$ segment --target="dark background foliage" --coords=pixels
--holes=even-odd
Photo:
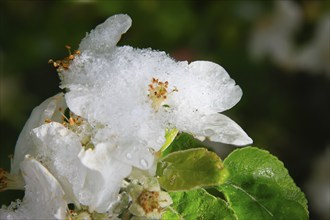
[[[46,62],[51,58],[61,58],[68,55],[64,45],[68,44],[77,49],[79,43],[86,33],[112,15],[118,13],[128,13],[133,21],[132,27],[122,38],[119,44],[142,48],[149,47],[167,52],[178,60],[209,60],[221,64],[241,87],[244,93],[241,101],[232,109],[225,113],[236,121],[254,139],[254,145],[268,150],[282,160],[297,184],[305,192],[307,183],[312,178],[314,166],[319,155],[324,155],[329,144],[329,73],[325,70],[313,71],[301,69],[289,69],[275,62],[269,56],[257,61],[251,57],[249,50],[251,36],[256,26],[274,12],[274,1],[174,1],[163,1],[149,0],[131,1],[127,0],[95,1],[90,0],[72,1],[14,1],[1,1],[0,58],[1,87],[0,136],[0,166],[8,170],[10,166],[8,155],[13,154],[17,138],[32,109],[45,99],[59,92],[59,80],[54,68]],[[298,46],[310,41],[318,21],[322,15],[329,12],[329,1],[294,1],[304,14],[303,23],[293,37],[294,44]],[[23,196],[12,192],[3,192],[0,199],[1,204],[7,204],[18,196]],[[310,203],[311,218],[319,219],[323,217],[317,212],[318,208]],[[309,11],[314,11],[313,15],[307,17]],[[330,166],[328,153],[326,165]],[[232,151],[233,146],[224,146]],[[310,192],[308,199],[314,194]]]

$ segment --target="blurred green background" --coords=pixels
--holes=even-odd
[[[75,49],[85,34],[110,16],[117,13],[125,13],[131,16],[133,23],[132,27],[122,38],[119,44],[142,48],[148,47],[165,51],[178,60],[210,60],[223,66],[243,90],[242,100],[232,109],[225,113],[236,121],[254,139],[254,145],[268,150],[282,160],[296,182],[308,196],[311,219],[328,219],[330,210],[321,206],[329,204],[329,149],[329,130],[330,91],[329,87],[330,73],[329,59],[330,55],[329,41],[329,1],[281,1],[210,1],[206,0],[196,1],[117,0],[103,1],[84,0],[78,1],[1,1],[0,58],[1,109],[0,114],[1,131],[0,138],[0,167],[10,170],[10,162],[8,155],[13,154],[17,138],[32,109],[45,99],[59,92],[59,80],[54,68],[47,63],[50,58],[59,59],[68,55],[64,45],[69,44]],[[4,192],[0,194],[0,204],[8,204],[18,196],[22,197],[22,193]],[[305,47],[313,51],[303,56]],[[267,52],[266,45],[274,45]],[[233,146],[224,146],[231,151]],[[325,27],[319,24],[325,21]]]

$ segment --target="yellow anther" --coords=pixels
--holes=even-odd
[[[168,81],[162,82],[155,78],[152,78],[151,82],[152,83],[148,85],[149,89],[148,88],[149,93],[148,95],[152,102],[152,107],[157,111],[162,106],[163,102],[167,99],[168,95],[169,94],[175,91],[179,91],[175,88],[170,92],[168,92],[168,85],[169,85]]]
[[[80,55],[82,53],[78,50],[75,50],[73,54],[71,52],[71,47],[68,45],[64,46],[67,48],[69,54],[70,55],[61,60],[57,60],[55,61],[51,59],[47,62],[54,65],[53,66],[58,70],[56,71],[60,72],[68,69],[71,63],[74,59],[76,55]]]

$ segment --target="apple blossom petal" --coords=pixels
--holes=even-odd
[[[79,137],[60,123],[52,122],[51,123],[45,124],[32,130],[31,134],[31,138],[35,147],[36,158],[41,161],[60,182],[66,193],[68,202],[73,202],[77,203],[79,191],[82,188],[87,174],[86,175],[87,170],[82,166],[78,157],[77,156],[82,148],[80,142]]]
[[[207,115],[201,118],[200,125],[198,135],[204,136],[209,138],[210,140],[215,142],[219,142],[241,146],[247,145],[252,143],[252,139],[243,131],[243,129],[232,120],[226,116],[222,114],[213,114],[211,115]]]
[[[1,219],[65,219],[66,215],[67,204],[63,198],[64,196],[64,192],[57,180],[52,175],[43,165],[36,160],[30,156],[26,156],[24,160],[21,163],[21,170],[26,184],[25,197],[20,205],[17,210],[12,210],[4,208],[0,208],[0,215]]]
[[[121,35],[125,33],[130,27],[132,22],[131,18],[127,15],[123,14],[119,14],[110,17],[103,23],[99,25],[86,36],[81,42],[79,48],[82,51],[87,50],[91,50],[100,51],[108,49],[115,46],[120,39]]]
[[[212,62],[206,61],[196,61],[189,64],[189,70],[191,77],[197,82],[196,89],[190,89],[191,94],[186,94],[186,99],[190,98],[192,103],[191,104],[192,107],[195,107],[201,110],[205,108],[211,109],[214,112],[221,112],[231,108],[238,103],[242,96],[242,91],[238,85],[230,77],[224,68],[217,64]]]
[[[19,171],[20,162],[23,160],[26,154],[30,154],[33,155],[34,149],[33,143],[30,137],[30,131],[35,128],[45,123],[45,120],[48,119],[56,121],[60,121],[61,116],[58,110],[60,108],[65,109],[66,107],[65,100],[63,96],[63,92],[49,98],[42,103],[38,106],[34,108],[28,120],[25,124],[19,136],[17,143],[16,142],[14,157],[11,169],[11,172],[17,174]]]
[[[102,213],[108,210],[112,204],[116,201],[123,179],[127,177],[130,173],[132,168],[131,166],[120,161],[114,158],[110,149],[107,145],[102,143],[97,145],[94,149],[82,150],[78,155],[83,165],[92,170],[100,173],[103,179],[104,184],[99,186],[100,192],[94,198],[97,200],[93,202],[91,210],[94,207],[97,212]],[[94,188],[97,184],[95,178],[89,187],[90,188]]]

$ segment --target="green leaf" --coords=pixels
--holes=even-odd
[[[231,207],[239,219],[274,219],[278,220],[283,219],[308,219],[307,201],[303,193],[295,184],[285,168],[283,163],[266,151],[251,147],[248,147],[234,151],[224,160],[224,165],[228,170],[230,174],[225,183],[217,187],[225,196]]]
[[[223,183],[228,176],[228,174],[224,168],[221,160],[215,153],[211,152],[204,148],[195,148],[176,152],[168,154],[167,156],[160,159],[157,165],[157,169],[156,174],[159,178],[159,182],[162,188],[166,189],[168,191],[189,190],[197,187],[210,186],[219,185],[217,184]]]
[[[172,143],[162,152],[162,156],[165,156],[170,153],[178,151],[185,150],[193,148],[198,148],[205,147],[201,141],[197,140],[192,136],[186,133],[181,133],[177,135],[174,140],[172,138]]]
[[[172,210],[167,210],[162,216],[163,220],[201,219],[208,220],[220,219],[227,220],[235,220],[237,219],[233,212],[230,208],[226,202],[209,194],[203,189],[194,190],[183,192],[170,192],[173,202],[172,206]]]

